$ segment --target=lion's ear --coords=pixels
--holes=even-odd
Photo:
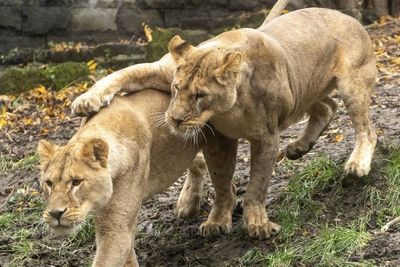
[[[47,164],[56,151],[58,147],[58,146],[49,142],[45,140],[40,140],[38,144],[37,152],[39,156],[42,169],[43,167],[43,166],[47,165]]]
[[[218,70],[222,73],[227,72],[227,71],[236,73],[240,71],[240,67],[242,62],[242,54],[239,52],[233,52],[225,55],[222,62],[222,66]]]
[[[195,47],[193,46],[188,42],[184,40],[178,35],[175,35],[170,41],[168,47],[169,51],[171,54],[176,63],[180,63],[183,61],[194,51]]]
[[[97,138],[93,138],[84,144],[84,145],[81,152],[82,156],[91,162],[95,162],[99,163],[102,167],[106,168],[107,166],[108,153],[109,149],[108,145],[103,139]]]
[[[231,78],[233,74],[234,75],[235,75],[240,71],[240,67],[242,62],[242,54],[239,52],[232,52],[225,55],[222,61],[222,63],[220,67],[216,69],[215,74],[217,81],[221,83],[221,84],[225,84],[227,79]]]

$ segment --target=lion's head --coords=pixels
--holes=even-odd
[[[38,153],[40,158],[41,176],[41,185],[48,203],[43,215],[44,220],[53,230],[56,235],[63,236],[70,233],[85,220],[86,216],[92,211],[99,209],[105,205],[111,197],[112,191],[112,182],[110,172],[107,165],[108,153],[108,146],[106,142],[98,138],[94,138],[88,140],[82,141],[78,139],[62,147],[55,145],[43,140],[39,142],[38,149]]]
[[[193,129],[202,128],[206,122],[215,115],[229,110],[235,104],[237,95],[237,88],[240,82],[240,75],[242,59],[242,53],[225,48],[212,45],[212,41],[208,44],[201,47],[195,47],[183,40],[179,36],[175,36],[169,43],[169,50],[177,66],[175,72],[174,79],[172,85],[172,99],[165,115],[165,118],[175,133],[185,133]]]

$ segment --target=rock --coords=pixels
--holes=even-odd
[[[168,9],[164,11],[164,21],[166,27],[176,27],[189,29],[191,28],[210,29],[215,27],[215,18],[211,17],[208,10],[194,10],[186,9],[182,10],[176,9]]]
[[[21,8],[17,7],[1,7],[0,5],[0,15],[1,13],[0,20],[0,27],[9,27],[14,29],[15,30],[20,31],[22,27],[22,25]]]
[[[33,48],[25,48],[19,49],[21,48],[16,48],[9,51],[5,54],[1,56],[1,60],[0,63],[3,64],[7,64],[7,65],[11,64],[13,65],[22,64],[26,62],[32,62],[34,57],[33,56]]]
[[[203,6],[206,1],[196,0],[137,0],[137,4],[140,8],[149,9],[176,9],[191,8],[196,7]],[[203,5],[200,4],[203,3]]]
[[[120,69],[136,64],[146,62],[146,57],[145,53],[141,53],[143,54],[124,55],[120,55],[109,58],[102,58],[104,57],[99,58],[95,58],[96,62],[102,66],[102,67],[111,68],[116,70]]]
[[[254,10],[258,8],[262,8],[263,6],[260,2],[256,1],[237,0],[230,0],[228,6],[229,9],[234,10]]]
[[[44,47],[46,43],[44,38],[40,37],[35,37],[15,36],[0,36],[0,53],[2,54],[10,50],[11,49],[18,47],[18,48],[22,48],[33,47],[31,48],[40,47]]]
[[[142,10],[136,7],[123,6],[119,9],[118,13],[117,20],[118,29],[123,32],[134,33],[143,33],[143,23],[147,24],[151,27],[163,27],[164,25],[160,12],[156,10]]]
[[[391,1],[390,6],[390,13],[391,15],[396,17],[400,16],[400,1],[396,0],[398,1]]]
[[[53,32],[68,31],[70,30],[70,26],[71,16],[68,8],[50,7],[22,7],[23,15],[26,19],[23,23],[23,31],[25,34],[38,35],[43,35],[51,31]]]
[[[76,8],[72,10],[72,27],[74,30],[74,32],[83,32],[98,31],[102,32],[107,31],[116,31],[117,29],[116,18],[117,10],[109,8],[110,9],[90,8]]]
[[[121,43],[104,43],[106,44],[102,44],[98,45],[93,49],[92,54],[95,57],[111,57],[119,55],[127,55],[140,54],[144,54],[144,49],[142,45],[127,44]]]
[[[0,6],[20,6],[22,5],[24,0],[0,0]]]
[[[217,17],[220,16],[217,22],[217,26],[213,28],[210,32],[215,35],[219,34],[225,31],[235,28],[256,28],[260,26],[266,17],[266,13],[264,11],[248,12],[238,12],[234,15],[230,15],[226,17],[222,14],[218,15],[218,12],[219,11],[215,11],[217,14],[213,16]]]

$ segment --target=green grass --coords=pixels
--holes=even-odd
[[[306,219],[314,221],[319,219],[319,218],[323,212],[324,207],[319,203],[313,200],[313,195],[317,192],[324,190],[329,186],[336,184],[340,181],[341,173],[340,166],[334,161],[323,155],[312,160],[303,170],[292,177],[288,185],[284,190],[277,204],[276,211],[277,209],[276,216],[278,222],[282,227],[281,237],[285,240],[289,240],[296,232],[299,228],[302,219]]]
[[[318,264],[324,266],[339,266],[343,264],[352,253],[364,247],[372,236],[368,232],[362,231],[358,231],[352,228],[342,227],[337,227],[335,228],[325,228],[314,238],[305,243],[301,242],[298,246],[298,257],[301,257],[302,261],[311,264]]]
[[[349,257],[355,252],[360,250],[365,247],[371,238],[371,234],[363,230],[357,230],[355,225],[348,227],[324,227],[319,230],[315,237],[301,237],[290,243],[278,246],[272,253],[269,251],[263,251],[258,248],[251,249],[245,252],[236,262],[241,266],[268,266],[281,267],[292,266],[295,262],[304,264],[306,266],[345,266],[358,265],[348,261]]]
[[[239,266],[246,266],[263,265],[267,264],[268,260],[268,256],[266,256],[262,250],[256,247],[245,252],[243,256],[239,258],[237,262]]]
[[[31,170],[33,170],[37,165],[39,161],[37,154],[33,154],[31,155],[26,157],[20,160],[16,161],[5,157],[6,156],[0,155],[0,170],[3,171],[11,171],[18,168],[27,168]]]
[[[258,248],[253,248],[244,253],[236,262],[241,266],[291,266],[295,263],[306,266],[377,266],[373,261],[350,262],[349,257],[353,254],[361,251],[373,237],[369,232],[371,219],[375,217],[379,227],[400,214],[400,149],[399,145],[384,147],[387,151],[383,154],[379,152],[382,148],[378,148],[376,160],[383,160],[384,164],[372,171],[369,179],[370,183],[365,185],[352,185],[346,189],[342,184],[347,179],[359,179],[354,177],[345,177],[342,170],[344,164],[319,155],[312,160],[299,172],[294,174],[273,207],[275,220],[282,226],[282,230],[277,239],[273,242],[276,246],[275,250],[264,251]],[[351,197],[354,192],[354,186],[359,186],[355,189],[362,197],[352,199],[355,205],[353,214],[347,214],[346,209],[342,210],[342,198]],[[336,214],[326,216],[326,203],[335,200]],[[341,218],[337,222],[335,218]]]
[[[380,181],[375,185],[370,185],[366,187],[365,199],[367,204],[371,209],[371,213],[375,214],[377,222],[380,227],[387,223],[392,218],[400,216],[400,149],[396,148],[389,152],[384,159],[388,164],[380,171]]]
[[[44,249],[53,254],[64,255],[89,247],[94,247],[94,227],[92,221],[88,220],[82,227],[71,236],[63,241],[53,240],[51,232],[42,219],[42,214],[45,207],[45,203],[38,193],[29,186],[25,186],[18,189],[8,200],[8,210],[0,215],[0,236],[7,237],[7,242],[0,243],[0,255],[4,253],[7,255],[6,266],[40,266],[39,255]],[[31,160],[26,160],[25,163],[29,166]],[[69,259],[63,256],[62,258]]]

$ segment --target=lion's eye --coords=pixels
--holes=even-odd
[[[180,89],[178,84],[175,84],[174,86],[175,90],[179,91]]]
[[[53,184],[50,180],[46,180],[46,182],[45,182],[47,186],[52,187],[53,185]]]
[[[72,181],[72,185],[75,186],[79,186],[80,185],[82,180],[78,179],[73,179]]]
[[[206,96],[205,93],[198,91],[195,96],[195,98],[196,100],[202,98]]]

